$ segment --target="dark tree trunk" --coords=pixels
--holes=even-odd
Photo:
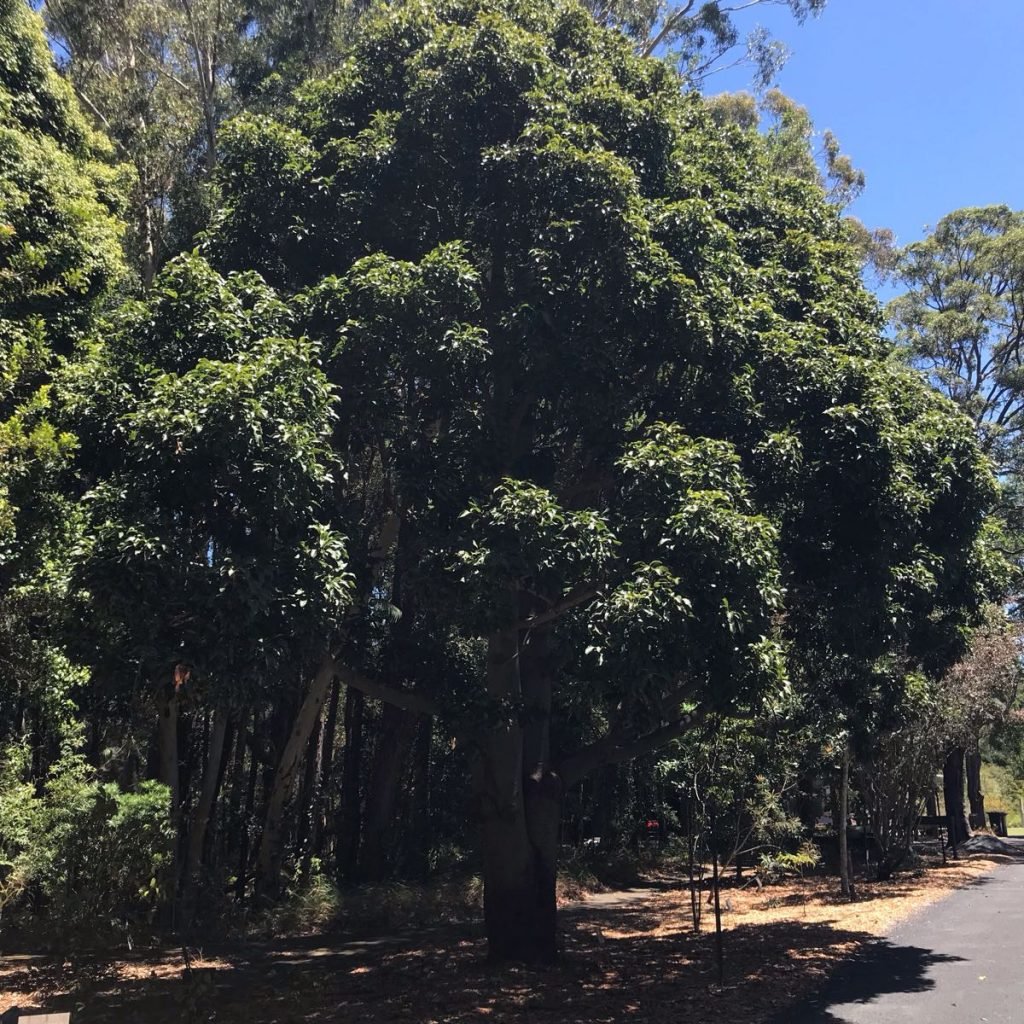
[[[559,841],[564,791],[562,779],[553,771],[551,761],[551,739],[552,671],[549,632],[543,629],[531,631],[523,640],[520,649],[520,677],[525,715],[523,727],[524,790],[527,834],[534,858],[534,883],[537,897],[542,960],[553,960],[557,954],[556,885]]]
[[[424,883],[428,879],[430,868],[431,835],[430,830],[430,770],[433,729],[433,718],[425,716],[421,718],[414,754],[412,864],[412,875]]]
[[[169,686],[158,702],[158,745],[159,781],[165,784],[169,790],[171,816],[173,821],[177,821],[180,791],[179,769],[178,722],[178,692]]]
[[[845,741],[840,776],[839,799],[839,828],[838,832],[839,864],[842,895],[848,899],[854,899],[854,891],[848,843],[850,752],[849,741]]]
[[[244,808],[241,821],[238,869],[235,888],[236,898],[240,901],[244,901],[247,890],[251,829],[253,824],[256,791],[261,765],[256,749],[259,722],[258,717],[254,714],[252,743],[249,756],[250,760]]]
[[[548,746],[550,699],[550,680],[543,668],[543,652],[535,648],[525,660],[526,687],[520,673],[519,631],[514,627],[493,632],[488,643],[487,688],[489,698],[506,706],[524,705],[524,721],[509,717],[490,732],[482,744],[474,771],[477,806],[480,820],[484,868],[484,908],[490,960],[549,964],[557,958],[555,874],[562,791],[561,780],[550,770]]]
[[[244,711],[240,716],[235,731],[234,749],[230,771],[231,781],[226,813],[223,817],[224,826],[220,831],[221,844],[219,854],[225,862],[238,850],[235,842],[241,829],[240,814],[242,803],[242,795],[245,778],[244,763],[247,738],[248,712]]]
[[[943,766],[943,790],[950,842],[956,847],[971,835],[971,831],[964,805],[964,770],[965,755],[963,747],[954,747],[948,753]]]
[[[337,852],[337,866],[339,877],[348,881],[354,878],[358,861],[361,819],[360,805],[364,696],[360,691],[347,687],[344,714],[345,744],[343,762],[342,785],[338,821]]]
[[[215,788],[213,805],[210,820],[207,826],[204,847],[200,861],[205,864],[216,859],[216,849],[220,846],[216,841],[223,830],[223,802],[222,796],[232,758],[232,753],[237,729],[233,717],[228,721]]]
[[[981,770],[982,758],[979,750],[975,750],[965,755],[965,759],[967,794],[970,808],[969,823],[972,829],[983,829],[986,824],[984,798],[981,786]]]
[[[366,792],[366,805],[359,858],[359,877],[368,881],[379,881],[388,873],[387,839],[394,823],[395,811],[402,779],[402,773],[416,730],[417,716],[392,705],[384,705],[383,721],[376,745]]]

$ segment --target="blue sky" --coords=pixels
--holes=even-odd
[[[1000,203],[1024,209],[1024,131],[1020,122],[1024,106],[1024,0],[831,0],[821,16],[798,26],[786,10],[767,7],[742,15],[744,28],[759,22],[789,44],[793,54],[777,82],[783,91],[807,107],[818,129],[831,129],[867,177],[867,190],[851,211],[871,227],[892,227],[902,245],[920,238],[926,225],[933,225],[942,215],[961,206]],[[731,73],[712,77],[707,92],[742,87],[742,80]]]

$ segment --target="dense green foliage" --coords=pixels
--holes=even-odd
[[[60,560],[73,516],[59,478],[76,441],[54,421],[50,389],[54,366],[91,327],[97,308],[121,276],[118,169],[106,162],[110,147],[87,126],[66,86],[54,71],[38,19],[17,0],[0,5],[0,374],[0,667],[5,681],[0,711],[4,740],[34,712],[44,718],[61,700],[51,695],[74,682],[76,676],[50,635],[51,617],[61,598],[65,563]]]
[[[21,781],[27,773],[26,749],[8,748],[4,750],[0,782],[0,914],[7,904],[16,906],[27,897],[54,922],[91,940],[108,935],[122,939],[135,926],[151,920],[166,896],[166,870],[175,836],[170,824],[166,788],[153,781],[143,781],[135,792],[124,792],[113,782],[100,783],[81,755],[70,752],[54,763],[42,794],[36,795],[33,784]]]
[[[68,353],[87,326],[99,300],[107,293],[122,271],[117,210],[117,170],[104,161],[110,146],[92,132],[74,104],[66,84],[54,72],[39,23],[21,2],[10,0],[0,7],[0,247],[3,262],[0,274],[0,426],[0,543],[7,563],[12,557],[25,492],[39,485],[31,471],[60,456],[68,443],[47,422],[45,385],[55,356]],[[24,551],[28,537],[17,543]]]
[[[240,26],[212,5],[133,5],[115,33],[110,11],[67,5],[49,13],[81,101],[102,118],[75,48],[93,46],[109,126],[139,175],[130,245],[146,286],[136,298],[109,299],[120,266],[116,221],[104,211],[116,181],[88,131],[50,140],[22,127],[71,179],[57,194],[27,193],[24,217],[57,219],[20,258],[39,261],[38,309],[11,305],[10,320],[46,357],[18,371],[8,414],[40,486],[24,506],[43,541],[12,536],[22,590],[49,595],[32,612],[45,627],[45,660],[0,694],[7,830],[0,830],[1,882],[12,903],[77,923],[98,891],[112,920],[173,903],[183,924],[229,912],[227,898],[273,900],[323,871],[345,881],[416,873],[469,856],[482,866],[492,955],[547,960],[556,953],[554,884],[560,835],[581,839],[601,822],[627,836],[630,817],[664,805],[722,854],[778,849],[796,835],[796,792],[878,735],[891,742],[916,699],[962,659],[986,603],[1005,590],[1005,565],[992,544],[996,483],[970,420],[892,355],[877,305],[861,284],[861,257],[809,154],[809,120],[778,98],[778,131],[767,136],[686,88],[679,73],[576,5],[517,0],[412,0],[363,13],[346,44],[314,18],[309,34],[268,10]],[[177,160],[203,162],[200,248],[158,267],[152,214],[173,207],[163,125],[186,132]],[[150,61],[177,77],[187,101],[153,88],[140,123],[129,119],[143,36]],[[72,126],[82,117],[49,66],[36,21],[21,8],[5,39],[25,39]],[[334,45],[335,68],[286,93]],[[237,96],[225,88],[228,67],[247,68]],[[831,170],[857,184],[835,151]],[[29,282],[12,255],[9,280]]]
[[[283,661],[301,663],[305,648],[319,644],[346,604],[343,539],[317,518],[324,494],[333,481],[328,439],[332,424],[332,395],[307,341],[291,337],[289,313],[255,275],[220,278],[202,261],[191,256],[168,265],[145,303],[127,303],[106,328],[104,342],[93,347],[63,380],[65,407],[83,445],[78,469],[94,481],[83,497],[84,536],[75,554],[75,581],[87,620],[94,619],[114,678],[150,673],[177,660],[188,664],[198,680],[221,685],[230,703],[233,690],[279,672]]]
[[[525,829],[531,812],[510,762],[566,781],[684,730],[693,717],[751,705],[783,672],[782,649],[789,646],[789,675],[821,680],[852,702],[887,657],[940,668],[958,653],[970,618],[992,582],[979,534],[995,491],[969,425],[915,378],[890,362],[839,218],[813,183],[772,173],[752,136],[720,131],[663,65],[635,59],[621,39],[597,30],[579,11],[410,6],[367,19],[342,70],[302,90],[284,118],[244,118],[225,130],[221,185],[224,205],[207,238],[210,253],[229,266],[255,266],[308,316],[302,328],[322,344],[340,393],[339,454],[348,467],[381,467],[357,505],[400,520],[394,607],[439,623],[430,632],[474,634],[488,647],[473,705],[492,706],[493,734],[481,740],[488,783],[477,796],[483,805],[511,806]],[[344,638],[339,657],[373,668]],[[500,719],[523,700],[528,720]],[[784,604],[786,629],[771,625]]]

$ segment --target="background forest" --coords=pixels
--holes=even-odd
[[[698,872],[709,854],[739,868],[807,858],[814,835],[849,889],[848,819],[875,835],[879,877],[905,864],[918,815],[946,813],[954,840],[986,826],[986,799],[1021,824],[1024,766],[1017,609],[1022,505],[1024,214],[1002,207],[959,209],[909,247],[845,214],[865,176],[803,108],[771,86],[786,49],[724,4],[421,0],[349,5],[336,0],[0,0],[0,927],[63,941],[303,925],[389,883],[424,883],[437,900],[471,902],[480,880],[491,957],[539,962],[555,958],[558,872],[616,874],[651,819]],[[711,95],[714,69],[741,61],[753,92]],[[823,11],[824,0],[782,0],[796,24]],[[864,283],[882,280],[899,296],[883,307]]]

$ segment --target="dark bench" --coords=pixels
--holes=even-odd
[[[989,811],[988,815],[990,826],[994,834],[999,837],[1008,837],[1008,833],[1007,820],[1008,816],[1007,812],[997,811]]]
[[[949,843],[949,827],[948,817],[944,815],[921,815],[918,819],[915,829],[916,832],[934,832],[940,840],[943,864],[946,864],[946,847],[949,845],[955,859],[957,859],[957,853],[955,844]]]

